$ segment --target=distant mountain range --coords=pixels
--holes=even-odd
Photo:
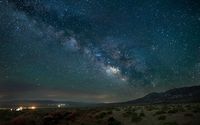
[[[40,107],[56,107],[60,104],[65,104],[65,107],[79,107],[106,106],[120,105],[144,104],[151,104],[170,103],[185,103],[200,102],[200,86],[191,86],[193,87],[188,87],[176,88],[169,90],[165,92],[156,93],[156,92],[151,93],[141,98],[125,102],[113,103],[106,104],[102,103],[89,103],[79,102],[61,101],[43,100],[19,100],[1,101],[0,99],[0,107],[15,107],[23,105],[24,106],[30,106],[34,105]]]
[[[188,87],[176,88],[169,90],[165,92],[156,93],[156,92],[151,93],[143,97],[138,99],[125,102],[122,104],[148,104],[165,103],[185,103],[200,102],[200,86],[191,86],[193,87]]]

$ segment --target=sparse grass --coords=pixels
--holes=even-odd
[[[198,105],[197,105],[193,107],[192,112],[196,113],[200,113],[200,106]]]
[[[167,113],[166,112],[162,110],[158,110],[160,111],[157,111],[153,114],[155,115],[159,115]]]
[[[144,108],[148,111],[150,111],[157,110],[158,108],[157,107],[152,105],[149,105]]]
[[[162,105],[160,110],[165,112],[169,110],[170,108],[170,106],[165,104],[163,106]]]
[[[125,117],[130,117],[132,113],[131,111],[127,111],[122,114],[124,118]]]
[[[102,119],[109,115],[112,115],[113,112],[111,111],[107,111],[109,112],[103,111],[105,112],[102,112],[96,115],[95,117],[98,119]]]
[[[162,115],[158,117],[158,120],[165,120],[166,118],[166,116],[164,115]]]
[[[101,119],[105,117],[107,114],[106,112],[102,112],[96,115],[97,120],[98,119]]]
[[[122,109],[118,108],[115,108],[115,111],[120,111]]]
[[[136,123],[141,121],[143,119],[141,118],[145,116],[144,112],[142,112],[139,114],[138,114],[134,111],[136,111],[136,108],[129,108],[131,107],[127,108],[128,109],[130,110],[125,110],[125,113],[123,113],[123,117],[131,117],[131,121]]]
[[[123,111],[130,112],[135,112],[137,110],[136,107],[132,107],[130,106],[124,109],[126,110]]]
[[[25,114],[25,112],[24,111],[14,112],[16,111],[4,110],[0,110],[0,121],[8,121],[15,117],[19,116],[23,114]]]
[[[134,113],[131,114],[131,121],[136,123],[141,121],[142,119],[142,117],[138,115],[138,114],[134,112]]]
[[[177,110],[179,111],[177,112],[185,112],[185,110],[184,106],[180,104],[181,105],[178,105],[174,108]]]
[[[68,124],[75,125],[116,125],[127,124],[127,122],[122,120],[131,120],[128,122],[132,122],[132,124],[140,124],[144,123],[142,121],[144,117],[144,122],[148,125],[148,121],[145,120],[151,120],[151,124],[156,124],[158,123],[162,125],[178,125],[178,119],[182,119],[196,120],[199,122],[198,116],[200,111],[200,104],[166,104],[160,105],[156,105],[136,106],[130,106],[112,107],[84,108],[78,108],[70,109],[72,108],[60,109],[53,108],[45,109],[29,110],[25,110],[18,112],[7,110],[0,110],[0,124],[3,125],[55,125],[53,124],[62,125],[70,125]],[[171,117],[168,118],[169,113],[178,113],[172,116],[175,117],[178,115],[178,118],[174,118],[173,117],[174,121],[170,121]],[[192,122],[182,121],[180,122],[184,125],[192,125]],[[187,110],[186,105],[192,109],[189,111]],[[156,115],[152,120],[151,115]],[[120,109],[120,112],[117,112],[116,109]],[[145,110],[150,108],[150,111]],[[81,119],[86,119],[82,122]],[[120,116],[125,118],[121,119]],[[185,110],[188,112],[184,112]]]
[[[168,111],[168,113],[173,114],[178,112],[179,111],[175,108],[171,109]]]
[[[174,121],[175,122],[166,122],[162,125],[178,125],[178,123]]]
[[[121,125],[121,122],[117,120],[113,117],[109,117],[111,118],[108,118],[108,125]]]
[[[103,124],[102,123],[102,120],[96,120],[95,123],[99,125]]]
[[[188,104],[185,106],[187,110],[191,110],[192,108],[190,104]]]

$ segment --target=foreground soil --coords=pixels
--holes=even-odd
[[[44,109],[26,110],[15,112],[17,111],[4,110],[0,110],[0,125],[200,125],[200,104],[196,103],[194,104],[162,104],[158,105],[124,106],[113,106],[106,107],[78,108],[60,108],[56,109],[50,108]]]

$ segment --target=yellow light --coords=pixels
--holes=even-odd
[[[33,107],[31,107],[29,108],[33,110],[37,108],[35,106],[31,106]]]

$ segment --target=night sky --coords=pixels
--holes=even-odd
[[[129,100],[144,96],[150,92],[158,92],[170,89],[176,87],[200,85],[200,0],[0,0],[0,100],[27,99],[43,99],[91,102],[113,102]]]

